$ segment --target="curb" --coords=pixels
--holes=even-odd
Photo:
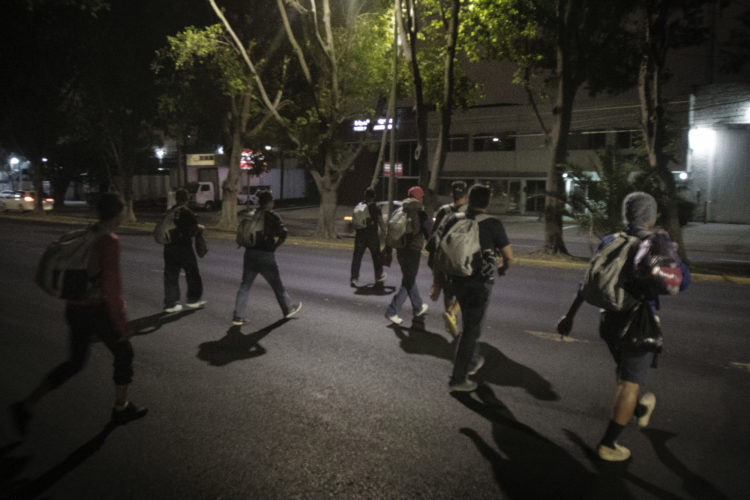
[[[514,259],[514,264],[523,266],[564,269],[578,269],[583,271],[588,267],[586,262],[568,262],[552,258],[546,259],[516,255]],[[82,225],[86,225],[96,222],[96,217],[77,217],[58,215],[46,215],[40,216],[27,214],[20,216],[4,214],[0,214],[0,218],[15,220]],[[285,243],[297,246],[304,246],[318,248],[327,248],[347,250],[353,250],[353,240],[345,242],[318,239],[311,237],[289,236]],[[697,281],[718,282],[723,282],[740,285],[750,285],[750,277],[719,274],[691,273],[692,279]],[[143,222],[134,224],[122,224],[121,228],[133,231],[152,232],[156,223]],[[230,232],[207,228],[205,233],[211,237],[229,240],[234,239],[234,234]]]

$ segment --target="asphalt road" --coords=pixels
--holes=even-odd
[[[349,250],[286,245],[278,251],[282,277],[293,299],[303,301],[302,312],[285,322],[269,287],[260,279],[253,288],[247,316],[254,322],[237,330],[229,324],[241,270],[241,252],[230,240],[209,240],[210,252],[201,262],[207,304],[205,309],[162,316],[162,251],[148,234],[127,232],[121,236],[125,295],[129,313],[142,333],[133,339],[136,357],[132,400],[151,409],[146,418],[115,429],[107,426],[112,396],[110,355],[100,343],[93,346],[87,369],[38,405],[28,438],[21,443],[7,418],[0,420],[0,497],[184,499],[309,498],[747,498],[750,453],[750,286],[713,281],[696,281],[688,292],[663,300],[666,349],[647,384],[659,398],[649,429],[628,428],[621,440],[634,454],[627,464],[604,464],[593,458],[592,450],[604,429],[614,386],[613,363],[596,333],[597,313],[591,306],[582,307],[570,340],[563,342],[550,332],[569,302],[582,271],[518,266],[496,284],[482,339],[486,365],[477,375],[482,387],[473,395],[451,396],[447,389],[452,348],[435,303],[427,314],[424,329],[391,328],[383,316],[389,297],[348,287]],[[31,281],[43,245],[63,232],[60,226],[0,220],[0,404],[4,407],[25,395],[67,352],[62,303],[43,294]],[[426,297],[430,278],[424,263],[417,282]],[[396,287],[401,273],[390,268],[387,285]],[[373,271],[366,255],[361,273],[365,283]]]

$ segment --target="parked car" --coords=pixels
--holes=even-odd
[[[26,191],[19,191],[5,190],[0,193],[0,210],[5,211],[11,210],[24,211],[30,211],[34,209],[36,195],[34,191],[24,190]],[[54,202],[54,199],[43,193],[43,201],[42,206],[45,211],[52,210]]]

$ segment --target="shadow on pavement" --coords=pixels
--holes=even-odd
[[[526,366],[512,360],[495,347],[485,342],[480,342],[480,353],[485,359],[485,364],[473,378],[480,383],[487,383],[502,386],[523,388],[531,395],[539,400],[552,401],[560,399],[551,384],[539,374]],[[409,354],[429,355],[452,362],[454,358],[455,342],[447,340],[444,336],[418,328],[407,329],[393,325],[393,329],[400,341],[400,347]],[[450,373],[446,371],[446,382],[449,377]]]
[[[290,320],[283,318],[274,323],[254,332],[244,335],[239,326],[232,326],[224,337],[215,341],[205,342],[199,345],[199,350],[197,357],[213,366],[224,366],[232,362],[249,359],[263,355],[267,351],[258,343],[272,331]]]
[[[106,439],[118,425],[110,421],[101,431],[90,440],[74,451],[60,463],[47,471],[35,479],[21,479],[10,482],[7,488],[2,488],[7,492],[2,494],[0,498],[17,499],[29,499],[37,497],[51,487],[101,449]],[[24,457],[19,460],[28,461],[28,457]]]
[[[383,296],[393,294],[395,291],[395,286],[385,286],[381,284],[369,284],[365,285],[356,287],[355,295],[366,295]]]
[[[452,393],[453,397],[465,406],[491,422],[494,445],[488,444],[474,429],[462,428],[460,432],[470,438],[484,458],[491,464],[495,478],[500,488],[510,499],[532,499],[553,498],[557,499],[630,498],[624,488],[610,492],[608,496],[592,496],[592,485],[595,481],[595,475],[563,448],[516,419],[510,410],[496,398],[490,387],[482,383],[475,393]]]
[[[135,319],[130,322],[135,335],[145,335],[150,334],[158,330],[164,325],[176,321],[196,312],[201,309],[189,309],[174,313],[161,312],[151,315]]]
[[[647,436],[661,462],[676,474],[683,479],[683,488],[692,497],[698,499],[726,499],[727,497],[716,488],[712,483],[688,469],[674,454],[667,446],[667,441],[677,435],[667,431],[655,429],[643,429],[643,434]]]
[[[592,482],[591,487],[592,498],[635,498],[635,496],[627,491],[625,484],[628,482],[641,488],[657,498],[668,500],[677,500],[683,497],[669,492],[656,485],[642,479],[629,472],[628,468],[632,459],[624,462],[607,462],[600,459],[595,450],[588,446],[580,436],[566,428],[565,432],[569,440],[579,447],[599,473]]]

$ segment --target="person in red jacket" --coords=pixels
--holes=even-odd
[[[92,266],[99,269],[99,274],[94,278],[93,285],[82,299],[67,301],[65,311],[70,337],[70,357],[48,373],[40,384],[27,398],[12,405],[10,409],[13,421],[20,434],[26,434],[34,406],[44,395],[60,386],[83,368],[87,359],[93,337],[98,337],[114,356],[114,368],[115,400],[111,415],[112,423],[123,424],[146,415],[148,409],[137,406],[128,399],[128,388],[133,376],[133,349],[129,340],[134,332],[127,318],[121,292],[120,243],[115,231],[122,221],[124,205],[120,197],[113,193],[103,193],[98,204],[99,221],[90,229],[100,234],[91,252]]]

